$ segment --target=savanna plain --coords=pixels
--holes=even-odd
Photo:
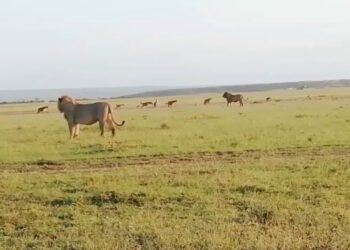
[[[80,137],[70,140],[67,125],[55,102],[47,103],[50,111],[36,115],[36,109],[44,104],[0,104],[0,249],[7,249],[350,249],[350,88],[327,88],[322,89],[288,90],[244,93],[244,108],[236,104],[228,108],[220,94],[168,97],[158,98],[161,105],[157,108],[136,108],[140,101],[155,101],[151,98],[106,100],[113,105],[123,103],[124,107],[113,111],[116,121],[126,120],[113,139],[108,132],[100,138],[98,125],[81,127]],[[169,109],[164,103],[171,98],[179,102]],[[212,104],[204,106],[203,99],[213,97]]]

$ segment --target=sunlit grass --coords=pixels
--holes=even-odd
[[[269,102],[258,104],[246,104],[242,109],[238,105],[227,109],[221,99],[217,99],[211,106],[192,105],[202,100],[201,96],[192,98],[192,103],[185,96],[182,104],[179,96],[179,103],[176,107],[169,109],[164,107],[160,108],[135,109],[133,103],[129,104],[129,108],[122,109],[115,114],[117,120],[126,120],[126,124],[123,128],[119,129],[115,138],[111,138],[108,132],[104,138],[99,137],[98,126],[83,126],[79,139],[69,141],[67,125],[61,113],[14,115],[1,115],[0,132],[2,136],[0,158],[2,162],[19,162],[34,161],[42,159],[57,160],[104,158],[145,154],[156,154],[160,153],[169,154],[183,152],[261,149],[269,149],[291,147],[311,147],[315,145],[324,145],[347,144],[350,136],[350,116],[348,112],[348,99],[334,100],[330,99],[310,101],[300,100],[295,101]],[[2,112],[12,109],[5,105],[0,107]],[[55,104],[50,104],[50,112],[55,112]],[[249,100],[254,100],[252,96]]]
[[[347,236],[349,232],[349,182],[348,159],[344,161],[340,158],[329,160],[325,157],[302,156],[292,157],[285,161],[263,156],[260,160],[247,159],[237,164],[219,163],[219,162],[170,166],[129,167],[107,172],[78,172],[72,171],[56,174],[35,172],[27,174],[5,174],[1,176],[0,194],[2,202],[0,206],[0,240],[2,247],[27,248],[49,248],[53,246],[60,248],[133,248],[140,246],[145,249],[182,248],[186,249],[273,248],[322,248],[347,249],[350,243]]]
[[[179,103],[174,108],[134,109],[139,100],[119,100],[128,106],[115,113],[117,121],[126,120],[126,124],[112,139],[109,133],[101,139],[97,126],[83,126],[79,139],[69,140],[66,122],[61,115],[55,111],[55,103],[50,103],[49,114],[28,114],[36,105],[0,105],[0,249],[350,249],[350,217],[350,182],[349,161],[350,115],[346,89],[330,89],[328,96],[326,90],[280,91],[245,94],[251,103],[259,100],[260,104],[246,104],[242,109],[238,105],[227,109],[220,96],[213,98],[213,104],[209,106],[199,105],[204,97],[211,96],[178,97]],[[140,164],[142,158],[155,159],[157,155],[170,160]],[[117,164],[125,160],[124,156],[134,156],[134,164]],[[326,96],[319,99],[305,100],[303,95]],[[189,159],[183,162],[171,160],[181,155]],[[206,157],[200,154],[184,155],[184,153],[206,151]],[[272,101],[264,103],[265,96],[272,96]],[[160,103],[165,103],[166,98],[161,98]],[[28,113],[14,113],[22,110]],[[223,151],[230,151],[225,156]]]

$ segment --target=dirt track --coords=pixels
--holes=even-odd
[[[167,155],[146,155],[127,157],[120,157],[104,159],[98,159],[83,161],[77,161],[59,162],[42,160],[30,163],[22,163],[10,164],[0,163],[0,173],[9,172],[24,172],[24,173],[37,171],[46,172],[87,171],[100,171],[123,167],[134,166],[161,166],[185,164],[208,163],[208,162],[217,163],[233,163],[257,161],[267,159],[294,159],[298,158],[308,160],[312,160],[317,158],[338,159],[350,159],[350,147],[340,145],[336,146],[324,146],[312,148],[292,148],[278,149],[266,151],[257,150],[235,151],[213,152],[202,152]]]

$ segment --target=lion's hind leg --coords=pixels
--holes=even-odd
[[[100,121],[99,123],[99,127],[101,132],[100,135],[103,136],[104,136],[104,129],[105,125],[103,121]]]
[[[110,130],[111,130],[112,134],[112,136],[114,136],[116,131],[113,121],[113,119],[110,113],[108,116],[108,117],[107,121],[106,121]]]
[[[114,137],[115,133],[116,130],[112,120],[108,120],[107,122],[108,126],[112,133],[112,137],[113,135]]]

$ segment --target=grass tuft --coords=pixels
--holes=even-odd
[[[135,206],[139,207],[143,206],[145,201],[146,195],[145,193],[131,193],[130,195],[122,194],[118,193],[114,191],[106,191],[108,192],[104,192],[96,194],[90,197],[89,198],[90,203],[93,205],[99,206],[103,206],[105,204],[126,204]]]

